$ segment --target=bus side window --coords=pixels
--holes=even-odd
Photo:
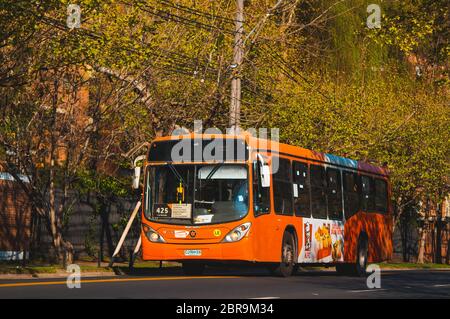
[[[348,219],[359,211],[359,195],[357,179],[357,174],[350,172],[344,172],[344,202],[345,218]]]
[[[362,210],[366,212],[374,211],[375,210],[374,199],[374,187],[373,178],[363,175],[361,177],[361,198]]]
[[[308,164],[294,161],[293,164],[293,179],[294,205],[295,215],[305,217],[311,217],[310,200],[310,186],[308,170]]]
[[[387,184],[385,180],[380,179],[376,178],[378,179],[375,179],[375,207],[376,211],[382,213],[386,213],[387,211],[387,200],[388,202],[387,195]]]
[[[258,161],[254,161],[253,164],[253,194],[254,212],[255,216],[266,214],[270,213],[270,187],[262,187],[261,181],[260,174],[261,163]]]
[[[342,202],[341,179],[341,174],[340,170],[329,168],[326,173],[327,177],[327,193],[328,211],[328,215],[330,219],[337,220],[342,220],[343,216],[342,211]]]
[[[272,171],[273,177],[273,185],[274,207],[276,213],[283,215],[293,215],[292,198],[292,190],[291,171],[291,167],[290,160],[282,158],[278,158],[279,162],[278,169],[274,174]],[[272,164],[274,164],[274,158],[272,158]],[[274,167],[272,165],[272,170]]]
[[[327,217],[326,189],[325,171],[324,167],[316,165],[310,165],[310,170],[311,192],[311,204],[312,214],[313,218],[317,218],[326,219]]]

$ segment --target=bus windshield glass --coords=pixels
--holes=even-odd
[[[186,163],[193,162],[213,162],[236,161],[244,161],[248,159],[249,155],[248,147],[244,140],[240,139],[227,138],[227,139],[216,138],[206,139],[195,139],[186,138],[179,140],[158,141],[152,143],[148,155],[148,162],[182,162]]]
[[[186,225],[213,224],[239,220],[246,216],[248,212],[248,171],[245,165],[237,164],[222,164],[215,164],[198,165],[184,164],[174,165],[170,164],[149,166],[147,172],[145,195],[145,217],[150,220],[163,223]]]

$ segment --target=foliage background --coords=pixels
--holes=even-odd
[[[64,217],[72,203],[67,192],[94,193],[96,206],[123,196],[130,198],[127,179],[119,177],[122,170],[130,167],[129,159],[123,154],[158,135],[167,134],[177,126],[192,127],[194,120],[203,120],[204,127],[215,126],[223,130],[227,125],[230,90],[235,4],[232,0],[77,0],[82,12],[81,28],[71,30],[66,26],[68,0],[0,0],[0,158],[12,173],[24,173],[33,177],[33,183],[27,190],[41,217],[48,221],[50,232],[58,245],[57,234],[63,229]],[[448,97],[449,9],[445,0],[378,1],[382,11],[381,29],[366,28],[367,6],[373,1],[357,0],[287,0],[281,1],[245,0],[245,57],[240,70],[243,80],[242,127],[279,127],[283,142],[387,166],[391,170],[397,218],[408,208],[427,198],[439,203],[449,192],[450,134]],[[57,207],[51,195],[55,187],[64,191],[63,203]],[[95,211],[100,215],[103,208],[96,207]]]

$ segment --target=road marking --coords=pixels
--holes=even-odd
[[[362,292],[368,292],[381,291],[388,290],[386,289],[375,288],[375,289],[359,290],[352,290],[347,292],[357,293]]]
[[[214,279],[237,278],[242,278],[238,276],[210,276],[188,277],[184,277],[180,276],[178,277],[154,277],[132,278],[106,279],[101,279],[81,280],[81,284],[90,283],[104,283],[125,282],[148,281],[178,280],[199,279]],[[66,280],[62,281],[58,281],[36,282],[26,282],[14,283],[0,284],[0,288],[7,287],[15,287],[34,286],[57,285],[66,285]]]
[[[269,297],[259,297],[249,298],[252,299],[280,299],[280,297],[273,297],[267,296]]]
[[[445,287],[450,286],[450,284],[437,284],[433,285],[433,287]]]

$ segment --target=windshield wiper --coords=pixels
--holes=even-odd
[[[219,168],[225,164],[226,163],[220,163],[213,167],[213,168],[210,173],[209,173],[205,179],[206,180],[210,180],[215,173],[216,173]]]
[[[181,182],[185,187],[189,187],[188,186],[184,181],[182,177],[176,169],[174,165],[170,163],[167,163],[167,164],[177,178],[178,178],[179,182]]]

